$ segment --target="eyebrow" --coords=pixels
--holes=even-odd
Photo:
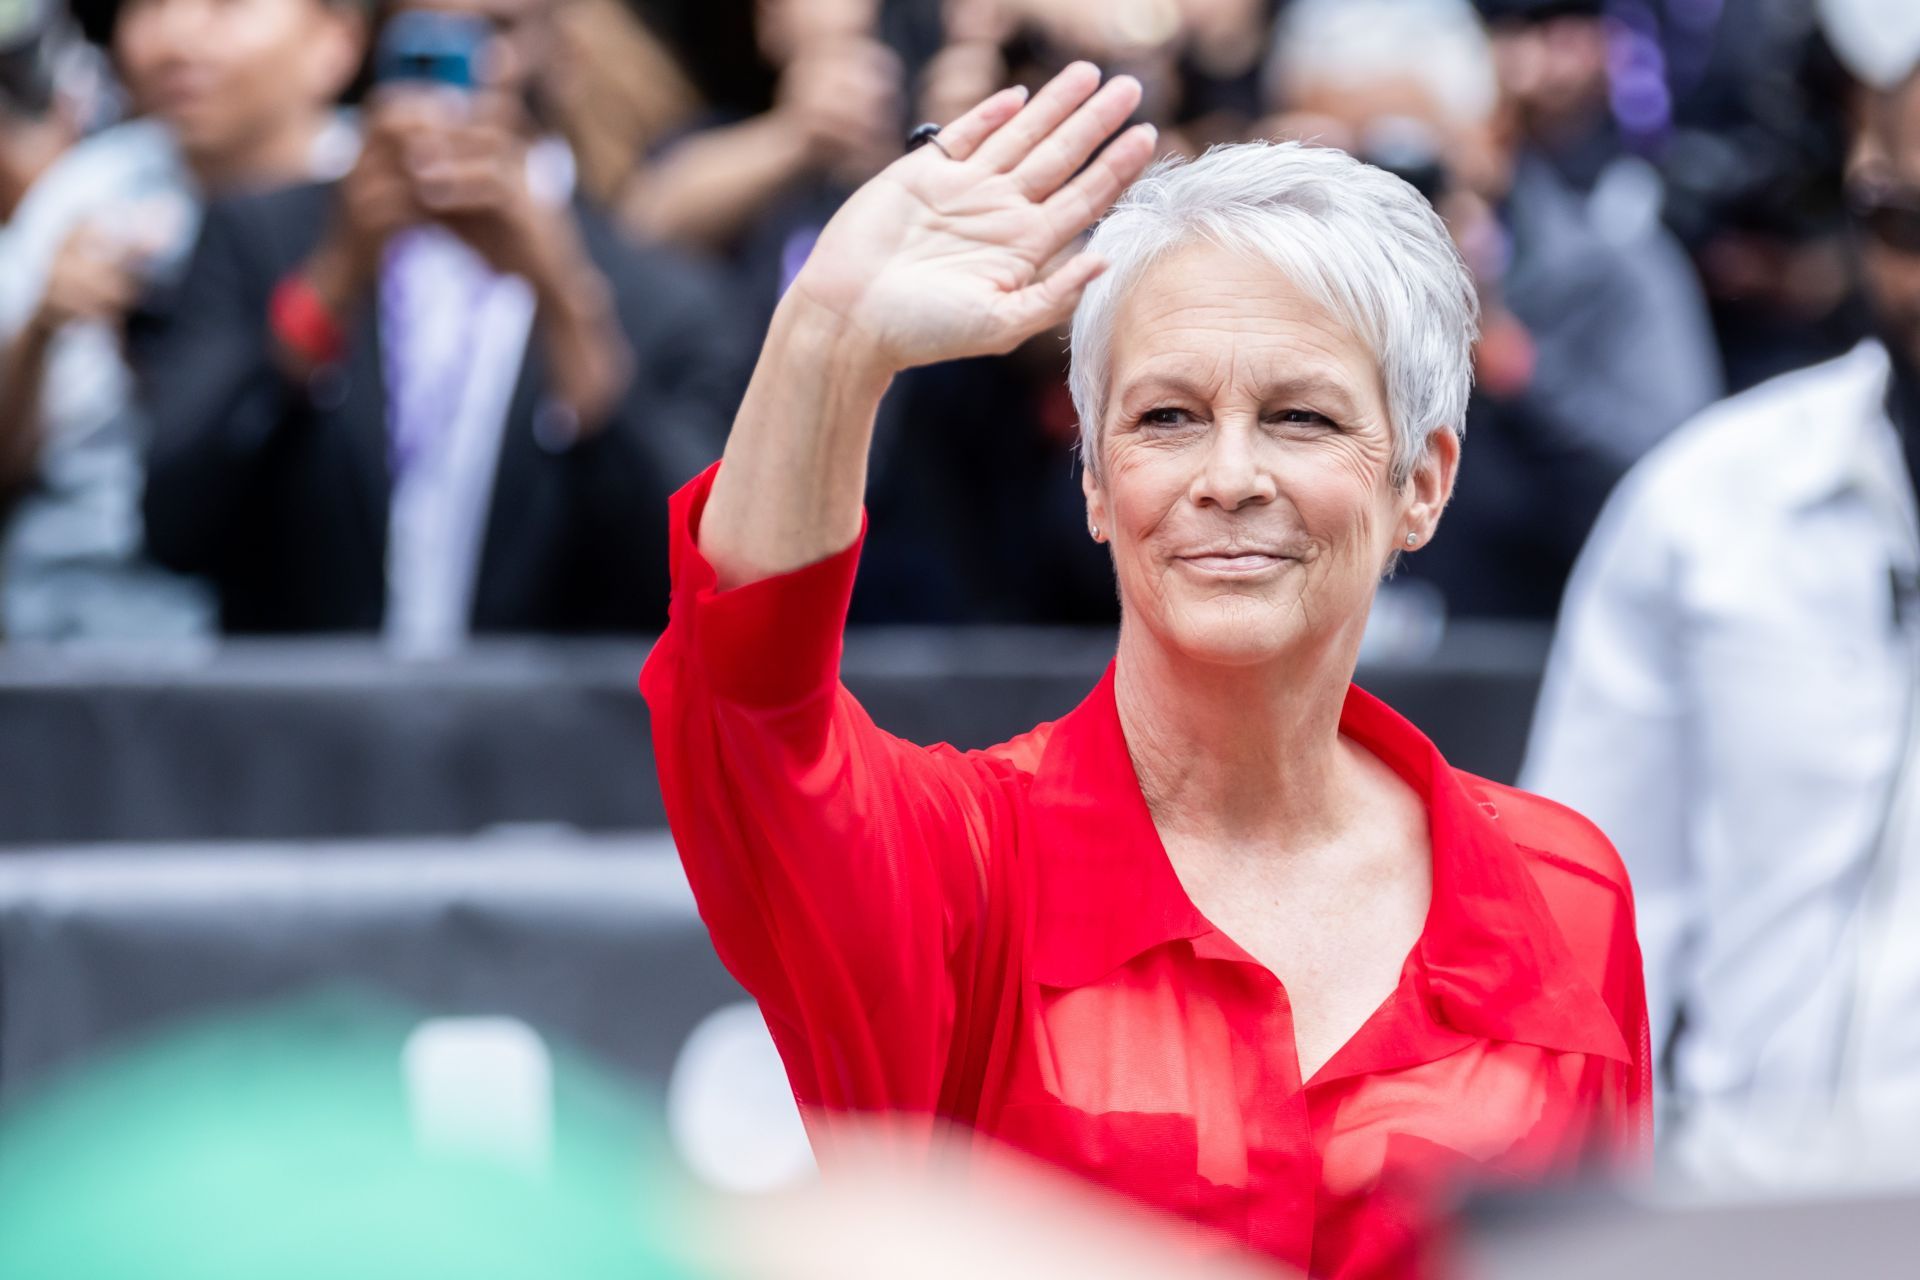
[[[1261,402],[1294,399],[1320,403],[1329,410],[1346,417],[1358,412],[1354,396],[1341,381],[1322,374],[1304,373],[1278,377],[1261,384]],[[1204,400],[1210,397],[1197,381],[1177,373],[1148,373],[1123,387],[1117,400],[1124,405],[1155,394],[1174,394]]]

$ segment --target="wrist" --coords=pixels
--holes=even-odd
[[[796,280],[776,308],[765,345],[765,354],[781,364],[800,364],[817,371],[849,400],[880,402],[900,365],[877,343],[835,309],[812,298]]]
[[[527,273],[538,311],[548,319],[575,329],[593,329],[613,323],[614,308],[611,288],[597,267],[583,253],[576,257],[570,254],[563,257],[541,258],[538,269]]]
[[[522,232],[516,237],[521,247],[518,272],[529,281],[541,311],[572,320],[611,313],[611,291],[583,245],[569,208],[543,206],[531,200],[518,222]]]
[[[756,152],[764,156],[777,158],[781,168],[797,174],[820,162],[825,156],[826,148],[813,129],[809,128],[798,110],[788,105],[777,105],[757,121],[745,127],[753,129]]]

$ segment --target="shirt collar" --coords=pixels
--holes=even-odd
[[[1837,379],[1828,398],[1817,406],[1817,417],[1799,438],[1800,451],[1783,477],[1790,499],[1802,507],[1817,505],[1858,489],[1883,467],[1894,432],[1885,406],[1891,371],[1889,355],[1878,341],[1867,338],[1836,362]]]
[[[1627,1045],[1604,999],[1582,972],[1518,849],[1422,733],[1384,704],[1354,685],[1343,708],[1341,730],[1393,768],[1426,801],[1433,852],[1433,897],[1425,926],[1408,962],[1433,1020],[1456,1033],[1629,1060]],[[1190,900],[1168,860],[1139,787],[1119,720],[1112,665],[1082,705],[1055,724],[1037,768],[1032,791],[1038,906],[1032,955],[1036,977],[1048,986],[1071,987],[1089,984],[1155,946],[1188,939],[1207,955],[1245,956],[1210,924]],[[1388,1036],[1390,1055],[1408,1050],[1406,1036]],[[1345,1049],[1332,1065],[1356,1070],[1381,1068],[1349,1062]]]

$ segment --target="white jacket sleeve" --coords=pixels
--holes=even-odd
[[[1521,785],[1578,810],[1611,838],[1627,865],[1635,896],[1656,1068],[1663,1063],[1684,996],[1689,944],[1696,922],[1696,884],[1690,852],[1687,705],[1677,580],[1680,550],[1661,514],[1673,509],[1656,494],[1645,465],[1615,493],[1582,555],[1566,597],[1532,732]]]

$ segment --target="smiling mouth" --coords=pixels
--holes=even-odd
[[[1291,558],[1275,554],[1254,552],[1235,554],[1208,554],[1178,557],[1182,562],[1203,573],[1224,576],[1246,576],[1260,573],[1286,564]]]

